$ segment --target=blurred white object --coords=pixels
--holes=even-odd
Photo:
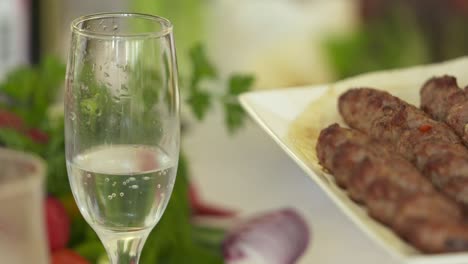
[[[212,7],[207,31],[210,36],[209,51],[219,66],[223,75],[234,71],[253,72],[256,77],[256,87],[263,88],[281,87],[328,82],[334,77],[323,50],[324,40],[331,35],[342,34],[354,29],[358,22],[357,1],[353,0],[277,0],[273,1],[257,0],[218,0]]]
[[[38,158],[31,155],[3,148],[0,148],[0,256],[0,262],[11,264],[24,264],[28,263],[41,264],[48,264],[48,242],[45,229],[45,219],[43,207],[44,199],[43,185],[45,174],[45,164]]]
[[[17,0],[0,0],[0,79],[2,79],[7,72],[19,65],[28,63],[29,57],[29,11],[29,1]]]

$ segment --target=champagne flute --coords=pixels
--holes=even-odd
[[[103,242],[112,264],[137,263],[147,236],[160,219],[167,205],[174,185],[179,154],[180,129],[179,112],[179,94],[177,82],[177,66],[171,22],[161,17],[139,14],[117,13],[105,13],[80,17],[72,22],[71,46],[67,67],[65,99],[65,128],[67,169],[72,192],[81,213]]]

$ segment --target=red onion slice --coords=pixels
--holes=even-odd
[[[249,263],[262,264],[294,264],[307,248],[309,241],[309,229],[304,219],[293,209],[283,209],[281,210],[264,214],[246,221],[235,227],[228,233],[223,244],[223,253],[227,264],[245,264]]]

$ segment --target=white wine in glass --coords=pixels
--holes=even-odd
[[[180,130],[179,111],[179,93],[177,83],[177,64],[171,23],[164,18],[142,14],[106,13],[81,17],[72,22],[72,38],[67,70],[65,101],[65,126],[67,169],[72,191],[81,213],[102,240],[112,264],[137,263],[146,238],[161,217],[168,203],[175,182],[179,153]]]

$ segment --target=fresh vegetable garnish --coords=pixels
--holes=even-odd
[[[223,245],[223,250],[226,263],[231,264],[251,263],[260,264],[286,264],[295,263],[303,253],[307,247],[309,242],[309,229],[303,218],[295,211],[291,209],[284,209],[252,218],[236,227],[227,235]]]
[[[31,140],[35,143],[43,144],[47,143],[48,139],[48,135],[44,132],[36,128],[32,128],[28,129],[22,118],[16,114],[5,110],[0,109],[0,129],[5,129],[9,130],[14,131],[28,137]],[[4,139],[5,143],[11,142],[7,139]]]
[[[63,113],[57,111],[52,115],[49,110],[54,107],[57,93],[64,82],[65,67],[58,59],[46,58],[37,66],[20,68],[10,73],[0,85],[0,144],[10,148],[34,153],[42,157],[48,164],[47,191],[49,195],[65,202],[66,210],[55,198],[49,198],[47,202],[47,210],[51,249],[56,250],[65,247],[71,247],[89,260],[94,262],[105,253],[102,244],[94,232],[74,206],[67,176],[64,143]],[[147,240],[140,263],[145,264],[167,263],[172,264],[200,263],[209,264],[222,264],[223,260],[220,245],[213,246],[210,228],[197,229],[192,221],[191,207],[188,195],[188,173],[186,162],[182,154],[179,163],[177,179],[170,202],[162,218]],[[182,95],[187,95],[184,100],[189,102],[192,112],[201,121],[214,104],[215,99],[224,106],[226,127],[233,132],[241,127],[246,117],[235,97],[241,92],[247,91],[253,83],[253,77],[246,75],[233,75],[221,94],[211,95],[211,91],[202,89],[206,81],[217,81],[214,67],[209,60],[200,44],[191,51],[190,59],[193,69],[186,81],[182,80]],[[89,100],[82,102],[83,110],[88,112],[90,120],[96,117],[95,104],[105,102],[106,94],[97,84],[86,89],[90,94]],[[224,215],[230,215],[231,211],[225,211],[197,202],[197,213]],[[141,87],[143,98],[155,95],[152,83]],[[68,209],[70,219],[65,221]],[[71,221],[73,228],[68,230]],[[143,117],[139,122],[146,122]]]
[[[33,141],[37,143],[45,144],[47,143],[49,139],[48,135],[44,132],[36,128],[31,128],[33,129],[29,129],[26,133]]]
[[[214,105],[216,100],[223,106],[224,114],[224,122],[229,132],[233,133],[239,130],[243,125],[246,119],[244,112],[238,101],[237,96],[244,92],[247,92],[252,86],[254,82],[254,77],[250,75],[240,74],[234,74],[229,77],[227,88],[221,91],[221,96],[208,92],[203,86],[206,81],[218,79],[218,75],[214,66],[208,59],[203,46],[199,44],[193,47],[189,52],[193,69],[188,88],[186,101],[196,118],[201,121],[205,118],[206,114]]]
[[[9,128],[14,129],[19,131],[20,130],[24,128],[24,124],[23,120],[19,117],[17,115],[5,110],[1,109],[0,110],[0,127],[3,128]]]
[[[45,208],[46,210],[46,217],[47,231],[49,243],[49,247],[52,252],[63,248],[67,245],[70,235],[70,220],[67,214],[65,209],[59,200],[51,197],[47,197]]]

